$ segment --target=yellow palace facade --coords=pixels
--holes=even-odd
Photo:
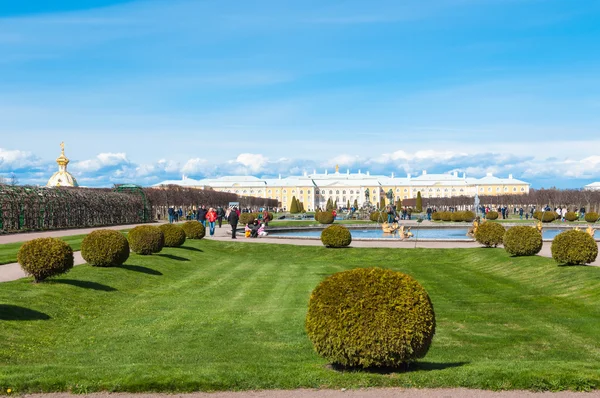
[[[383,200],[389,204],[386,194],[391,190],[393,194],[393,201],[415,198],[420,191],[423,198],[438,198],[442,197],[486,195],[524,194],[529,192],[530,184],[514,178],[511,174],[506,178],[499,178],[490,174],[482,178],[470,178],[465,175],[459,176],[456,172],[448,174],[428,174],[424,170],[421,175],[413,177],[409,174],[403,177],[372,175],[368,172],[341,173],[336,166],[336,172],[330,173],[326,170],[321,174],[315,171],[311,174],[305,173],[301,176],[292,176],[284,178],[266,179],[249,176],[233,176],[196,180],[183,176],[182,180],[168,180],[154,185],[155,187],[165,185],[176,185],[201,189],[209,188],[219,191],[234,193],[243,196],[251,196],[277,199],[284,210],[289,210],[293,196],[302,202],[306,211],[312,211],[318,207],[323,209],[330,198],[340,206],[357,201],[359,207],[368,201],[374,205]]]

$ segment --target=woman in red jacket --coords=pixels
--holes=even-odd
[[[214,208],[210,208],[206,215],[206,219],[209,223],[210,231],[210,236],[213,236],[215,231],[215,222],[217,219],[217,214]]]

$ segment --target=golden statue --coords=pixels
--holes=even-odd
[[[587,233],[593,238],[595,233],[595,229],[593,229],[591,225],[588,225],[588,226],[586,230]]]
[[[474,237],[478,229],[480,222],[480,221],[479,217],[476,217],[473,221],[472,227],[470,227],[467,233],[467,236]]]
[[[398,229],[399,227],[397,223],[394,223],[390,224],[386,222],[385,222],[383,223],[382,224],[382,231],[385,233],[395,233]]]
[[[541,234],[542,232],[542,222],[543,221],[539,220],[536,226],[536,227]]]
[[[335,168],[335,172],[338,173],[339,173],[339,165],[336,164]]]
[[[64,155],[64,150],[65,146],[64,141],[63,142],[62,141],[60,145],[61,149],[61,154]]]

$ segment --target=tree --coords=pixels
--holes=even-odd
[[[338,207],[338,203],[337,198],[334,204],[334,209],[336,209],[337,211]]]
[[[347,204],[346,208],[349,209],[350,209],[350,202],[351,201],[347,200]]]
[[[297,200],[295,196],[293,196],[292,199],[290,207],[290,213],[295,214],[299,212],[298,204]]]
[[[332,198],[329,198],[326,205],[326,209],[327,211],[331,211],[334,207],[333,207],[334,205],[331,199]]]
[[[398,198],[398,200],[396,202],[396,211],[401,211],[402,209],[402,203],[400,198]]]
[[[358,206],[357,199],[355,199],[353,205],[354,209],[358,209]]]
[[[12,173],[10,177],[10,183],[8,183],[12,186],[15,186],[19,184],[19,181],[15,173]]]
[[[417,192],[416,205],[416,210],[414,210],[418,213],[421,213],[422,211],[422,201],[421,192],[419,191]]]
[[[305,211],[304,205],[303,202],[298,201],[299,212],[304,213]]]

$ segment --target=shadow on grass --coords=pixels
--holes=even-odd
[[[202,249],[186,246],[181,246],[177,249],[182,249],[192,251],[203,252],[203,250],[200,250]]]
[[[38,311],[14,305],[0,304],[0,320],[17,320],[21,321],[38,320],[48,320],[52,318],[48,315]]]
[[[441,370],[464,366],[470,362],[450,362],[446,363],[422,362],[414,362],[416,363],[406,364],[396,367],[374,367],[370,368],[354,367],[348,367],[336,364],[331,364],[327,365],[328,368],[339,372],[360,372],[378,374],[387,375],[397,373],[405,373],[419,371],[430,371]]]
[[[158,256],[174,260],[179,261],[191,261],[187,258],[178,256],[170,254],[164,254],[160,253],[156,255]]]
[[[49,281],[54,284],[65,284],[83,288],[100,291],[118,291],[113,287],[95,282],[79,280],[67,279],[56,279],[56,280]]]
[[[132,271],[139,272],[147,274],[152,275],[162,276],[163,274],[159,271],[149,268],[142,266],[124,264],[114,268],[119,268],[126,269]]]

